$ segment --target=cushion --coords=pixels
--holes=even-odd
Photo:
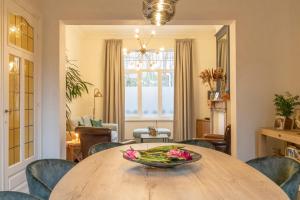
[[[78,118],[71,119],[70,122],[71,130],[75,130],[75,128],[79,126],[83,126],[84,124],[84,123],[81,117],[76,117]]]
[[[90,122],[91,120],[92,127],[102,127],[102,120],[95,120],[91,119]]]
[[[87,115],[82,117],[81,117],[83,122],[83,126],[88,127],[92,127],[91,121],[92,117]]]

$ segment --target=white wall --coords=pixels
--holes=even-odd
[[[83,29],[78,26],[66,26],[66,52],[70,59],[77,60],[76,62],[79,66],[80,71],[84,80],[95,85],[89,88],[91,93],[85,95],[81,98],[75,100],[71,103],[70,107],[72,111],[72,119],[87,115],[92,115],[93,103],[93,90],[96,86],[103,94],[104,88],[104,47],[104,39],[123,39],[123,47],[131,50],[139,48],[139,44],[132,34],[131,38],[124,37],[122,32],[111,30],[110,35],[98,33],[90,29]],[[214,35],[216,31],[213,25],[210,29],[202,30],[198,32],[182,34],[170,33],[172,36],[166,38],[165,34],[160,35],[159,33],[152,39],[148,46],[149,49],[158,49],[163,46],[166,49],[174,49],[175,45],[175,39],[190,38],[194,38],[194,48],[195,52],[194,56],[195,60],[194,65],[195,91],[195,99],[196,117],[199,118],[210,117],[210,111],[207,104],[207,87],[202,84],[202,82],[198,76],[203,69],[210,67],[215,67],[216,60],[216,44]],[[132,132],[134,128],[153,126],[154,121],[127,121],[125,125],[125,139],[132,139]],[[102,118],[103,114],[103,98],[97,98],[96,107],[96,118]],[[173,121],[165,121],[158,124],[158,127],[173,129]],[[135,31],[130,27],[129,27],[130,31]],[[98,31],[102,28],[98,26]]]
[[[94,85],[88,87],[90,93],[86,93],[80,98],[76,99],[70,104],[70,108],[72,112],[70,117],[73,119],[83,116],[88,115],[92,116],[93,112],[93,107],[94,101],[93,94],[95,88],[99,88],[103,94],[104,86],[103,82],[104,76],[104,65],[103,67],[104,59],[104,41],[85,37],[76,29],[72,29],[66,28],[66,52],[70,60],[77,60],[73,62],[78,66],[83,80]],[[102,107],[103,102],[103,98],[96,98],[96,118],[101,118],[103,110]]]
[[[231,109],[236,111],[233,117],[233,138],[237,145],[232,152],[240,159],[247,160],[255,156],[255,131],[262,126],[269,126],[273,125],[274,108],[272,102],[274,93],[288,90],[293,92],[300,91],[296,81],[299,75],[295,72],[299,70],[299,61],[298,56],[300,43],[298,38],[299,28],[299,4],[298,0],[256,0],[248,1],[234,0],[230,1],[214,0],[189,0],[178,2],[176,13],[173,23],[181,24],[192,23],[213,23],[223,19],[224,24],[236,19],[236,69],[235,73],[236,83],[236,101],[236,105]],[[78,23],[88,22],[95,24],[104,19],[103,23],[109,23],[113,20],[143,20],[141,13],[141,4],[139,0],[124,1],[116,0],[89,0],[85,1],[63,0],[42,0],[42,4],[44,16],[43,69],[43,128],[44,140],[49,142],[44,144],[44,157],[60,157],[62,150],[60,135],[64,134],[65,127],[59,123],[64,120],[64,112],[59,109],[63,103],[63,82],[59,82],[59,77],[63,72],[59,65],[59,20],[65,20],[66,24],[76,20],[82,20]]]

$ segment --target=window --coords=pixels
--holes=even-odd
[[[34,48],[34,34],[33,27],[21,16],[10,14],[9,17],[9,43],[25,50],[30,51],[28,52],[33,52]]]
[[[173,50],[159,52],[149,51],[142,57],[138,51],[130,52],[124,55],[125,79],[125,110],[126,118],[170,118],[173,116],[174,98],[174,54]]]

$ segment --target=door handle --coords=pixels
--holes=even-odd
[[[4,113],[8,113],[10,111],[7,109],[5,109]]]

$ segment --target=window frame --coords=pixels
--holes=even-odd
[[[171,68],[163,69],[162,67],[158,67],[153,69],[149,68],[143,69],[142,68],[138,69],[126,69],[125,63],[124,65],[124,77],[128,74],[136,74],[137,76],[137,92],[138,100],[137,98],[138,106],[138,114],[134,115],[126,115],[126,106],[125,109],[125,121],[148,121],[157,120],[168,121],[173,120],[174,113],[174,111],[172,115],[167,115],[162,113],[163,105],[163,101],[162,96],[163,94],[162,77],[164,73],[174,73],[174,66]],[[158,114],[154,116],[146,116],[143,114],[142,107],[142,96],[143,98],[142,89],[142,74],[145,72],[157,72],[157,85],[158,91],[157,89],[158,95],[157,94],[158,102]],[[125,84],[123,88],[126,88],[126,79],[124,79]],[[170,51],[174,52],[174,49],[170,49],[166,51]],[[126,94],[125,92],[125,96],[126,98]],[[125,57],[124,60],[125,62]]]

